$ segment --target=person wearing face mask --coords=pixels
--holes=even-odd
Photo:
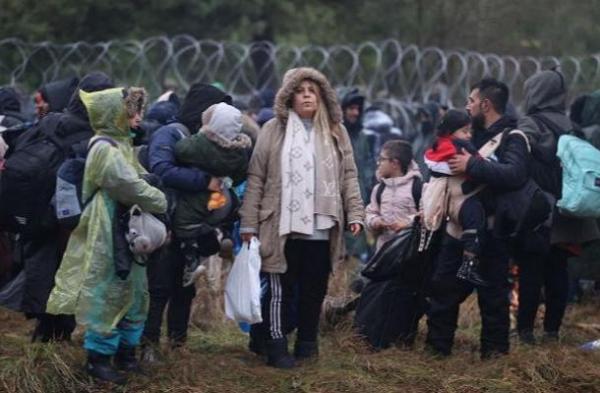
[[[312,68],[296,68],[287,71],[275,99],[275,118],[266,123],[260,133],[249,166],[247,188],[240,213],[241,221],[240,232],[244,241],[249,242],[254,235],[260,239],[261,279],[267,290],[261,302],[263,323],[251,326],[253,330],[260,329],[267,337],[266,345],[267,365],[279,368],[295,367],[295,361],[315,357],[318,353],[318,327],[320,313],[333,263],[344,259],[344,232],[348,228],[356,237],[363,229],[364,211],[350,139],[342,123],[342,114],[334,91],[324,75]],[[289,309],[297,303],[297,333],[294,351],[295,359],[289,354],[286,334],[290,331]]]

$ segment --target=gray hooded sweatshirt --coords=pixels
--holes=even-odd
[[[527,115],[540,114],[565,131],[569,131],[573,129],[572,123],[566,115],[566,84],[563,77],[558,71],[547,70],[538,73],[527,79],[525,83],[525,116],[519,119],[518,126],[529,138],[531,145],[551,155],[556,155],[557,141],[552,132],[547,129],[540,129],[532,118]],[[600,233],[595,220],[572,218],[557,214],[552,229],[551,244],[564,243],[581,243],[600,238]]]

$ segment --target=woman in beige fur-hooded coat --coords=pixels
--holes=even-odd
[[[268,365],[284,368],[294,367],[294,359],[289,355],[285,334],[289,329],[287,308],[291,304],[295,287],[299,290],[297,342],[295,348],[296,359],[317,355],[318,322],[332,264],[344,259],[345,249],[343,233],[347,227],[355,235],[362,231],[364,211],[350,139],[342,123],[342,114],[334,91],[323,74],[313,68],[295,68],[285,73],[281,87],[276,96],[274,105],[275,117],[264,125],[259,135],[249,166],[247,188],[241,210],[241,233],[246,242],[255,234],[261,241],[262,279],[269,281],[269,291],[263,301],[263,324],[253,328],[268,332],[267,345]]]

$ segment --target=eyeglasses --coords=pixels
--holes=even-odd
[[[379,165],[381,162],[386,161],[391,161],[389,162],[393,161],[393,159],[386,157],[379,156],[376,161],[377,164]]]

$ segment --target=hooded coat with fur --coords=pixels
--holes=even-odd
[[[283,80],[282,86],[277,93],[274,106],[275,118],[266,123],[260,133],[250,162],[248,174],[248,184],[240,214],[242,219],[241,226],[241,233],[256,233],[261,241],[260,252],[262,259],[262,271],[272,273],[284,273],[288,269],[283,249],[288,236],[279,236],[279,230],[281,198],[281,157],[287,122],[295,89],[306,78],[318,84],[329,117],[330,129],[337,153],[340,183],[339,208],[335,224],[330,233],[330,256],[333,263],[343,260],[345,249],[343,233],[348,222],[362,222],[364,218],[364,209],[357,177],[357,170],[349,137],[342,123],[342,113],[334,91],[323,74],[313,68],[297,68],[287,72]]]

